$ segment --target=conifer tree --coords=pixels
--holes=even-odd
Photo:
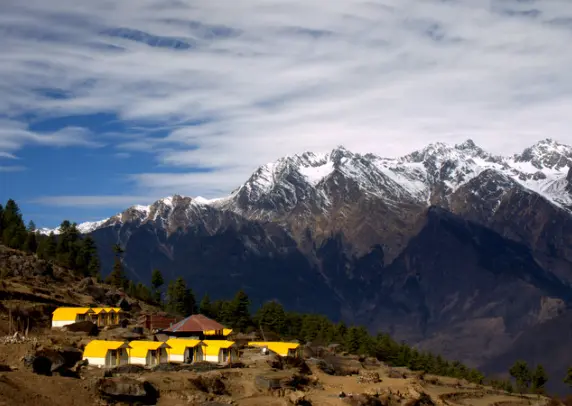
[[[4,208],[2,214],[2,240],[9,248],[22,249],[26,239],[27,233],[18,205],[13,199],[9,199]]]
[[[124,251],[118,243],[113,246],[113,250],[115,255],[113,268],[111,273],[108,275],[107,282],[113,286],[120,288],[127,289],[129,281],[124,272],[123,265],[121,260],[121,256]]]
[[[157,269],[152,270],[151,283],[153,289],[153,293],[154,299],[157,303],[161,303],[161,295],[160,290],[159,292],[160,287],[164,285],[164,281],[162,273]]]
[[[233,320],[232,327],[240,331],[245,332],[247,328],[251,325],[251,318],[249,309],[250,305],[250,300],[247,294],[243,290],[239,290],[235,296],[232,302],[231,307],[232,316]]]
[[[38,243],[36,237],[36,233],[34,232],[28,232],[26,238],[26,239],[23,245],[23,250],[30,253],[36,253],[38,247]]]
[[[46,244],[45,251],[46,259],[54,259],[56,255],[57,245],[56,238],[54,233],[52,230],[46,240]]]
[[[216,315],[214,314],[213,307],[211,303],[209,295],[206,292],[199,305],[199,309],[198,310],[200,314],[202,314],[207,317],[212,318],[216,318]]]
[[[195,297],[191,289],[187,287],[186,283],[183,278],[180,277],[169,284],[167,292],[167,307],[169,311],[183,316],[187,316],[197,313],[197,306]]]
[[[35,223],[31,220],[30,220],[28,224],[27,231],[30,233],[35,233],[37,231]]]
[[[82,273],[86,276],[91,276],[98,277],[100,269],[100,264],[98,256],[97,248],[95,242],[92,237],[88,235],[77,243],[79,247],[77,255],[76,265]]]
[[[285,331],[286,315],[282,305],[275,301],[271,301],[263,304],[256,313],[255,318],[257,325],[265,330],[268,330],[278,334],[283,334]]]

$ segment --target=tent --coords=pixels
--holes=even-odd
[[[130,364],[136,364],[150,366],[168,362],[168,356],[166,351],[169,347],[169,345],[163,342],[140,340],[134,340],[129,343],[130,348],[128,351]]]
[[[189,363],[204,361],[204,348],[206,344],[199,340],[179,338],[171,338],[166,341],[170,348],[167,349],[168,358],[169,362],[180,362]]]
[[[93,340],[86,345],[83,354],[83,359],[88,361],[89,365],[93,365],[101,367],[113,367],[128,364],[129,362],[127,350],[130,348],[128,343],[121,341]]]
[[[234,341],[220,340],[205,340],[203,341],[206,346],[204,349],[205,353],[205,361],[223,364],[238,361],[238,353],[236,349],[236,345]]]

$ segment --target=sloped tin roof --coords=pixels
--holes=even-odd
[[[168,332],[202,332],[214,330],[223,330],[226,328],[219,323],[201,314],[196,314],[188,317],[168,328],[163,331]]]

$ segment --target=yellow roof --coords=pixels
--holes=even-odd
[[[75,321],[77,315],[80,314],[94,313],[90,308],[72,307],[60,307],[55,310],[52,314],[52,320],[57,321]]]
[[[297,349],[300,345],[298,343],[286,342],[249,342],[248,345],[258,347],[266,347],[270,350],[282,356],[287,356],[289,350],[293,349]]]
[[[157,341],[135,340],[128,344],[132,348],[128,350],[129,357],[134,357],[143,358],[147,356],[148,351],[153,350],[157,350],[161,348],[169,348],[169,345],[164,342]]]
[[[218,335],[220,332],[220,330],[206,330],[202,332],[205,335]],[[222,331],[222,335],[225,336],[227,336],[232,333],[233,330],[232,329],[224,328]]]
[[[129,344],[127,342],[119,341],[93,340],[87,344],[84,350],[83,355],[85,357],[104,358],[109,350],[116,350],[120,348],[129,348]]]
[[[220,350],[220,349],[224,349],[229,348],[235,344],[235,342],[234,341],[222,340],[204,340],[203,342],[206,346],[205,351],[206,355],[218,355]]]
[[[184,355],[186,348],[193,348],[199,345],[207,346],[203,342],[199,340],[180,338],[172,338],[165,341],[170,348],[167,349],[167,353],[170,355]]]
[[[92,310],[96,313],[94,314],[106,313],[108,312],[108,309],[104,308],[92,308]]]

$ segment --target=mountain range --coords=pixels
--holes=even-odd
[[[78,225],[81,232],[91,234],[99,246],[104,274],[111,269],[113,259],[112,244],[119,243],[125,248],[124,263],[132,279],[149,282],[152,269],[161,269],[168,280],[182,275],[198,294],[208,293],[212,298],[225,297],[243,287],[255,304],[275,298],[288,309],[323,313],[335,320],[364,324],[373,331],[382,330],[411,343],[494,373],[507,370],[510,362],[530,355],[535,335],[548,325],[552,332],[569,325],[572,294],[572,148],[547,138],[511,157],[493,156],[469,140],[455,146],[437,142],[400,158],[384,158],[371,154],[357,154],[340,147],[323,154],[309,152],[288,156],[258,168],[247,181],[226,197],[211,200],[177,195],[161,199],[148,206],[134,206],[110,218]],[[537,351],[532,362],[544,362],[549,373],[561,377],[572,358],[555,348],[546,357]],[[551,346],[564,346],[565,340],[552,339]]]

